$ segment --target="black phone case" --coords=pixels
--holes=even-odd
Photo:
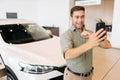
[[[105,30],[106,27],[104,22],[99,22],[101,23],[97,23],[96,26],[96,32],[102,28]],[[107,34],[105,34],[101,37],[99,38],[101,38]]]
[[[99,29],[103,28],[105,31],[105,23],[103,22],[99,23],[97,23],[96,26],[96,33]]]

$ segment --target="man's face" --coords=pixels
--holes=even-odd
[[[71,17],[72,22],[74,26],[78,29],[82,29],[82,28],[84,24],[85,16],[85,12],[81,10],[79,11],[74,11],[72,16]]]

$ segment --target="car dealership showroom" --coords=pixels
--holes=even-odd
[[[120,9],[119,11],[120,5],[120,0],[0,0],[0,80],[116,80],[120,80],[120,74],[119,76],[120,70],[119,68],[120,64],[120,26],[119,22],[120,16]],[[83,7],[85,12],[78,11],[73,9],[73,14],[71,11],[74,6]],[[85,78],[77,79],[72,77],[77,76],[83,77]],[[92,65],[92,69],[90,69],[90,72],[86,72],[90,66]],[[91,79],[86,78],[92,75]],[[88,57],[91,55],[86,53],[92,53],[91,57]],[[84,15],[77,14],[77,12]],[[82,26],[78,28],[81,24]],[[81,41],[78,40],[81,39]]]

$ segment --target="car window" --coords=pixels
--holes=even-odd
[[[11,24],[9,25],[2,25],[0,26],[1,32],[1,34],[5,42],[15,44],[19,44],[31,42],[35,41],[48,39],[51,38],[50,36],[45,29],[35,24]]]

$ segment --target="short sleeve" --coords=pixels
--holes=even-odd
[[[67,32],[63,34],[60,36],[61,49],[64,57],[65,59],[65,52],[69,49],[73,47],[72,34],[69,32]]]

